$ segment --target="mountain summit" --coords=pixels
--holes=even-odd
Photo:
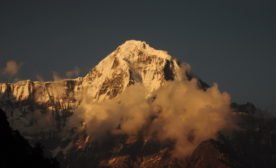
[[[21,81],[14,83],[4,83],[0,84],[0,95],[7,95],[21,101],[31,99],[39,103],[45,104],[44,103],[51,104],[57,102],[61,103],[61,106],[68,106],[62,103],[70,103],[63,99],[63,102],[59,102],[59,99],[65,95],[71,97],[73,95],[78,96],[78,93],[84,90],[89,92],[93,98],[93,101],[99,101],[105,99],[109,99],[114,97],[118,94],[125,90],[125,88],[135,83],[142,83],[148,91],[149,93],[152,92],[160,87],[164,81],[177,79],[182,77],[176,72],[180,69],[180,65],[176,62],[178,61],[172,57],[165,51],[155,49],[151,47],[145,42],[133,40],[129,40],[122,44],[94,67],[86,76],[75,79],[69,79],[51,82],[28,81]],[[82,98],[74,98],[77,100]]]
[[[0,104],[7,113],[9,119],[14,128],[19,129],[26,128],[30,128],[40,122],[33,120],[34,115],[41,116],[41,121],[48,114],[53,114],[47,116],[49,120],[56,120],[52,118],[63,118],[68,115],[67,112],[77,108],[83,99],[83,95],[89,95],[91,102],[97,102],[113,98],[122,93],[127,87],[137,83],[143,84],[149,96],[164,84],[165,81],[172,80],[179,80],[186,76],[180,73],[179,74],[181,67],[177,60],[171,56],[166,51],[160,50],[156,50],[143,41],[129,40],[118,47],[100,62],[85,76],[74,79],[68,79],[57,81],[46,82],[25,80],[14,83],[0,83]],[[45,111],[50,111],[46,113]]]
[[[179,71],[180,67],[176,60],[172,57],[165,51],[155,49],[151,47],[145,42],[140,41],[130,40],[121,45],[104,59],[83,78],[83,86],[88,88],[91,93],[96,100],[102,100],[108,98],[113,98],[118,94],[125,90],[125,88],[135,83],[142,83],[145,87],[149,93],[150,93],[156,90],[161,86],[164,81],[168,80],[172,80],[176,79],[181,78],[177,72]]]

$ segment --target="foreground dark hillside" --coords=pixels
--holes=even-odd
[[[55,168],[59,167],[57,161],[53,159],[49,159],[44,157],[43,154],[43,150],[42,152],[41,146],[37,145],[34,147],[31,146],[26,139],[23,138],[18,131],[16,131],[12,130],[7,120],[5,113],[0,109],[0,132],[1,136],[0,151],[0,167],[3,168],[14,168],[18,167],[35,168]]]

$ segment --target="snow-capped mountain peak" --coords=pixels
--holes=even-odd
[[[119,93],[125,90],[126,87],[138,82],[143,84],[148,92],[151,93],[160,87],[165,80],[173,80],[181,77],[176,73],[180,67],[175,59],[169,55],[166,51],[158,50],[151,47],[145,42],[133,40],[130,40],[121,45],[104,59],[84,77],[84,81],[83,83],[84,87],[92,88],[94,89],[89,89],[91,93],[96,100],[102,100],[106,98],[113,98]]]
[[[0,83],[0,104],[4,110],[8,112],[9,119],[14,128],[19,129],[27,126],[30,127],[34,124],[33,115],[42,115],[40,119],[43,119],[44,111],[49,111],[54,113],[54,115],[49,115],[49,120],[56,117],[61,118],[68,116],[64,111],[76,109],[81,103],[84,98],[83,96],[89,96],[89,101],[94,102],[98,102],[107,99],[111,99],[122,93],[127,87],[136,83],[140,83],[145,87],[148,97],[168,80],[177,80],[182,78],[182,74],[178,74],[180,67],[176,60],[165,51],[154,49],[145,42],[133,40],[129,40],[118,47],[94,67],[86,76],[73,79],[68,79],[59,81],[45,82],[32,81],[28,80],[24,81],[19,81],[15,83]],[[37,110],[38,107],[43,109]]]

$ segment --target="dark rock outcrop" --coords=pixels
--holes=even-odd
[[[43,156],[43,152],[41,146],[38,144],[34,147],[31,146],[26,139],[23,138],[18,131],[15,131],[11,129],[8,122],[4,112],[0,109],[0,132],[1,136],[0,151],[0,167],[3,168],[13,168],[17,167],[36,168],[40,167],[41,168],[58,168],[58,162],[54,159],[50,159],[46,158]]]

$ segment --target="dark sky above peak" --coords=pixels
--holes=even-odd
[[[182,61],[190,64],[194,73],[209,83],[217,82],[222,90],[230,93],[234,101],[243,102],[250,101],[265,109],[276,110],[276,18],[276,3],[272,0],[212,0],[208,1],[202,0],[187,1],[183,0],[141,0],[137,1],[127,0],[112,0],[74,1],[68,0],[27,1],[0,0],[0,67],[1,71],[0,82],[6,82],[21,79],[29,79],[36,80],[37,75],[51,81],[53,72],[58,72],[61,76],[78,66],[81,71],[81,75],[85,74],[109,53],[126,40],[133,39],[145,41],[155,48],[166,50],[173,56]],[[15,60],[20,66],[18,73],[11,75],[4,73],[6,61]]]

